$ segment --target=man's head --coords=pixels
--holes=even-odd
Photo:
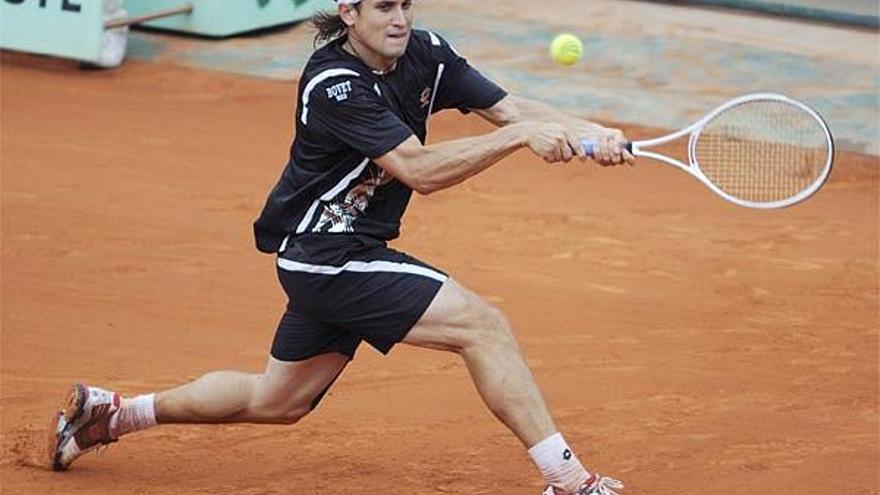
[[[394,61],[404,54],[409,38],[413,22],[412,0],[336,0],[339,10],[339,15],[346,28],[348,36],[361,47],[365,47],[371,54],[363,53],[364,57],[377,56],[389,61]]]

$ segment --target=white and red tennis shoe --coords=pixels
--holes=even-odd
[[[542,495],[619,495],[614,489],[622,489],[624,486],[622,482],[614,479],[593,474],[578,491],[571,494],[563,494],[557,491],[552,486],[548,486],[545,490]]]
[[[99,447],[117,441],[110,435],[110,422],[112,417],[121,407],[122,397],[117,393],[94,387],[90,387],[80,383],[75,383],[68,397],[65,409],[56,413],[53,419],[53,429],[50,433],[49,446],[49,459],[53,470],[60,471],[66,470],[73,461],[84,454]]]

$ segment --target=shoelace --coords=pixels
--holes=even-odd
[[[614,490],[624,488],[623,482],[607,477],[597,476],[597,480],[595,484],[588,486],[577,495],[620,495]]]

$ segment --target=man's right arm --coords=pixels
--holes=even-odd
[[[532,122],[523,122],[499,128],[492,133],[423,146],[416,137],[412,136],[389,152],[373,160],[377,164],[400,181],[421,194],[429,194],[455,185],[485,170],[518,149],[527,146],[547,162],[566,161],[572,159],[572,151],[562,127],[555,124]]]

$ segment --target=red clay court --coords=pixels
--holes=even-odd
[[[78,71],[70,62],[3,51],[2,58],[2,435],[0,490],[4,493],[112,494],[315,494],[364,493],[537,495],[541,479],[518,443],[484,408],[457,356],[401,346],[385,359],[364,346],[317,411],[294,427],[252,426],[161,427],[125,438],[102,455],[87,455],[65,473],[49,472],[44,463],[47,421],[73,380],[104,385],[129,395],[164,388],[219,367],[261,371],[285,299],[275,280],[273,259],[255,252],[250,225],[286,159],[296,87],[291,83],[221,73],[155,62],[130,61],[117,72]],[[677,170],[645,161],[634,168],[607,169],[576,163],[553,167],[523,151],[461,186],[413,201],[396,246],[448,271],[506,312],[563,431],[590,467],[626,481],[626,494],[877,494],[878,488],[878,207],[880,172],[878,157],[841,151],[828,184],[815,198],[789,209],[762,213],[732,206]],[[489,130],[478,118],[446,113],[432,123],[433,141]],[[630,138],[651,137],[659,131],[626,125]]]

